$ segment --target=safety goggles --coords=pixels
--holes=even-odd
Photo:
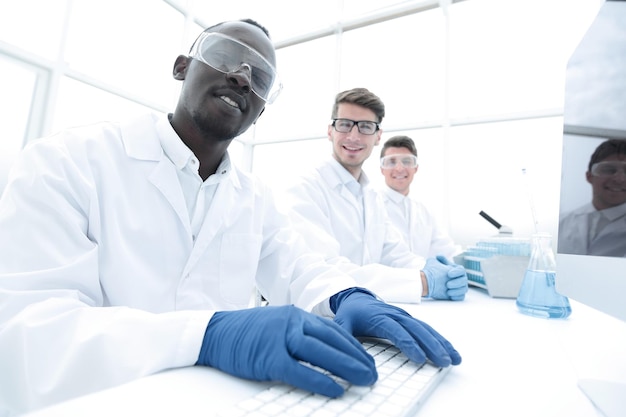
[[[245,44],[223,34],[212,32],[204,32],[198,38],[190,50],[190,57],[198,60],[223,73],[230,73],[247,68],[250,72],[252,91],[263,100],[270,104],[276,99],[282,88],[282,84],[275,68],[266,59],[253,49]]]
[[[626,176],[626,161],[605,161],[603,162],[599,162],[592,165],[591,170],[592,175],[599,177],[611,177],[615,175],[620,173]]]
[[[350,133],[356,123],[359,133],[366,135],[372,135],[379,130],[379,124],[375,122],[371,121],[356,121],[348,119],[341,118],[332,119],[332,125],[337,132],[344,133]]]
[[[380,164],[381,168],[386,169],[394,169],[399,163],[405,168],[416,168],[418,165],[418,160],[416,156],[409,154],[391,154],[393,155],[388,155],[380,159]]]

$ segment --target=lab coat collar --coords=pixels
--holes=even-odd
[[[367,176],[364,171],[362,171],[358,181],[353,177],[351,173],[347,170],[333,157],[328,160],[328,164],[336,175],[336,183],[346,185],[353,182],[358,182],[362,187],[366,187],[370,182]]]
[[[404,195],[403,194],[396,191],[385,184],[382,189],[382,192],[385,197],[397,204],[403,204],[404,200],[409,197]]]
[[[120,130],[122,141],[127,154],[131,158],[146,161],[154,161],[154,165],[146,165],[145,175],[150,182],[162,193],[178,216],[183,226],[190,233],[187,208],[183,194],[178,181],[175,168],[172,162],[166,157],[159,138],[163,134],[168,134],[166,125],[163,120],[169,125],[166,115],[161,116],[153,113],[148,113],[121,123]]]
[[[168,119],[160,118],[157,122],[156,127],[160,143],[165,154],[172,162],[178,170],[183,170],[185,167],[194,156],[193,152],[187,147],[173,129]]]
[[[625,215],[626,215],[626,203],[621,204],[621,205],[602,210],[602,213],[608,220],[613,221]]]
[[[175,166],[180,169],[186,164],[193,155],[191,151],[182,141],[171,125],[167,116],[152,113],[148,113],[121,125],[121,129],[124,146],[129,157],[142,160],[161,161],[166,154]],[[232,166],[228,151],[219,166],[217,172],[230,180],[235,188],[240,189],[241,183],[238,175]],[[159,141],[154,141],[154,136],[159,137]],[[154,129],[149,134],[146,129]]]
[[[120,126],[123,143],[128,156],[136,159],[158,161],[163,157],[163,150],[159,141],[155,141],[154,136],[158,137],[163,129],[162,123],[158,123],[161,116],[153,113],[148,113],[124,123]],[[168,117],[162,116],[166,121]],[[147,132],[148,128],[152,131]]]
[[[613,221],[625,215],[626,215],[626,203],[621,204],[621,205],[602,210],[599,211],[609,220]],[[579,215],[590,214],[597,212],[599,210],[596,210],[592,203],[588,203],[575,210],[575,213]]]
[[[593,205],[593,204],[589,202],[575,210],[576,214],[590,214],[597,211]]]

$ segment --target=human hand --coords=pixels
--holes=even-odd
[[[428,359],[438,366],[444,367],[461,364],[461,356],[447,340],[427,324],[412,317],[404,310],[385,303],[375,298],[369,291],[358,288],[352,288],[341,292],[331,297],[331,309],[336,313],[334,321],[356,337],[362,336],[377,337],[387,339],[402,351],[411,360],[418,363],[423,363]]]
[[[424,266],[423,271],[426,277],[428,286],[428,292],[427,296],[436,299],[459,301],[463,300],[468,290],[468,280],[465,268],[449,261],[445,256],[440,255],[435,258],[429,258]]]
[[[337,397],[343,394],[344,389],[329,377],[298,361],[303,361],[327,370],[353,384],[360,385],[372,385],[378,378],[373,358],[366,352],[358,341],[334,322],[311,314],[293,306],[273,307],[269,306],[233,311],[216,312],[208,324],[203,341],[197,365],[210,366],[239,377],[261,381],[281,381],[299,388],[330,397]]]

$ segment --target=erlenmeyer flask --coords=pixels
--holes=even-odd
[[[549,234],[541,233],[532,236],[532,249],[531,256],[516,302],[519,309],[522,313],[536,317],[551,318],[565,318],[571,314],[571,307],[568,298],[558,293],[555,288],[556,264],[551,244],[551,238]]]

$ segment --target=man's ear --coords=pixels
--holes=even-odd
[[[174,79],[183,81],[185,78],[187,69],[189,64],[190,58],[184,55],[179,55],[176,59],[174,64],[173,71],[173,75]]]

